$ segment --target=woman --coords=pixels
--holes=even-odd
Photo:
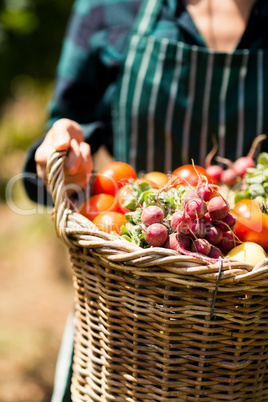
[[[145,14],[147,1],[140,8],[140,1],[126,0],[121,3],[106,0],[98,3],[77,0],[67,34],[59,66],[54,96],[51,106],[47,136],[35,154],[35,150],[42,140],[38,141],[29,152],[25,170],[30,173],[35,171],[35,156],[38,175],[45,180],[45,164],[54,144],[58,150],[70,145],[71,149],[66,166],[66,180],[84,185],[86,173],[92,169],[90,152],[94,153],[101,144],[105,144],[116,159],[128,161],[139,170],[161,170],[167,172],[194,159],[195,163],[203,165],[206,154],[212,147],[211,136],[216,133],[219,144],[219,155],[234,159],[247,153],[254,136],[267,131],[267,114],[264,109],[267,104],[267,49],[268,45],[267,20],[267,3],[263,0],[227,0],[221,3],[215,0],[183,1],[170,0],[149,2],[147,10],[150,15]],[[26,175],[25,186],[31,198],[37,200],[37,181]]]
[[[91,155],[104,143],[116,159],[128,162],[138,171],[160,170],[168,173],[178,166],[193,161],[203,166],[206,155],[212,147],[211,139],[213,134],[217,136],[219,147],[218,154],[233,160],[247,153],[255,136],[268,131],[268,73],[268,3],[264,0],[183,0],[154,0],[94,1],[76,0],[74,10],[62,52],[46,136],[31,148],[25,168],[26,172],[34,172],[36,166],[38,177],[42,179],[41,186],[46,182],[46,163],[53,149],[71,148],[65,167],[66,182],[85,186],[92,168]],[[36,200],[38,196],[37,180],[29,181],[26,176],[25,186],[31,198]],[[267,147],[267,142],[263,142],[261,147]]]

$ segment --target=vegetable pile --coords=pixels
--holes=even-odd
[[[92,221],[100,230],[112,234],[115,238],[124,239],[143,248],[160,247],[172,249],[181,254],[209,261],[238,254],[243,250],[243,258],[249,259],[244,252],[246,244],[260,246],[264,249],[268,248],[268,153],[262,152],[255,163],[253,159],[257,144],[264,139],[265,135],[257,136],[248,155],[233,162],[228,161],[228,168],[224,169],[217,165],[212,165],[211,161],[217,149],[216,144],[207,158],[206,168],[192,164],[180,166],[169,175],[161,172],[150,172],[139,178],[134,169],[126,163],[120,162],[112,162],[98,172],[92,184],[90,196],[80,208],[80,213]],[[235,251],[240,244],[239,253]],[[263,249],[262,255],[266,255]]]
[[[231,213],[227,202],[214,185],[208,184],[207,178],[200,175],[197,187],[180,185],[174,186],[174,178],[171,178],[170,183],[161,189],[154,189],[146,182],[133,183],[129,192],[123,203],[122,208],[130,210],[125,214],[128,224],[121,226],[121,237],[142,247],[165,247],[175,250],[181,254],[194,256],[204,260],[217,259],[227,253],[240,242],[233,232],[236,220]]]

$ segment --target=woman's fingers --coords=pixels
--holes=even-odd
[[[92,162],[90,146],[84,142],[84,139],[81,127],[79,124],[71,120],[65,119],[61,119],[56,122],[48,132],[44,140],[37,150],[36,149],[35,157],[37,172],[38,176],[47,184],[47,174],[46,169],[47,163],[50,157],[55,150],[62,150],[69,149],[69,152],[65,161],[64,167],[65,177],[65,183],[69,184],[73,183],[76,186],[85,187],[92,171]]]
[[[69,165],[65,166],[65,180],[66,184],[72,183],[79,184],[83,188],[85,187],[90,178],[93,166],[90,147],[88,143],[82,142],[79,144],[75,144],[74,148],[68,156],[67,161],[71,164],[71,169],[69,169]],[[74,163],[73,158],[76,158]],[[79,156],[77,155],[79,151]],[[75,146],[78,145],[78,148]],[[70,160],[68,160],[70,156]],[[79,164],[75,164],[79,162]]]
[[[82,170],[86,171],[87,173],[91,174],[93,167],[93,163],[91,153],[91,149],[89,144],[84,142],[82,142],[80,143],[80,147],[82,158]]]
[[[60,119],[54,123],[51,129],[52,144],[58,152],[59,151],[67,149],[70,145],[71,140],[74,139],[79,143],[85,140],[84,138],[81,127],[79,124],[74,121],[67,119]]]
[[[65,172],[70,175],[75,175],[80,169],[82,162],[82,156],[79,143],[78,143],[76,139],[71,139],[70,143],[70,147],[68,155],[65,161],[64,168],[65,166]]]

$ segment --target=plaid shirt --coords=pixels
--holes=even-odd
[[[104,143],[112,154],[112,137],[111,106],[116,83],[116,79],[122,65],[131,31],[141,0],[76,0],[73,9],[66,34],[58,67],[53,98],[49,106],[49,119],[46,129],[48,130],[55,121],[63,117],[73,119],[81,124],[86,140],[90,143],[93,154]],[[165,0],[163,7],[153,33],[157,37],[161,38],[166,37],[193,45],[206,46],[193,21],[184,6],[182,0]],[[238,49],[247,48],[268,48],[268,0],[256,0],[250,16],[246,30],[237,47]],[[41,140],[40,138],[33,146],[29,152],[25,170],[35,172],[34,152]],[[26,181],[26,189],[31,197],[33,186]]]

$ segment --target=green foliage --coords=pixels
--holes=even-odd
[[[0,44],[1,78],[0,105],[1,107],[12,94],[12,81],[19,75],[27,75],[38,81],[41,84],[50,81],[55,77],[56,67],[59,57],[62,41],[69,17],[73,0],[7,0],[4,2],[0,0]]]
[[[51,95],[52,89],[52,85],[40,86],[38,82],[27,76],[18,76],[13,79],[12,87],[13,97],[12,101],[6,103],[1,118],[0,125],[1,129],[0,144],[0,158],[3,158],[18,150],[26,151],[35,139],[41,136],[44,131],[46,115],[46,106]]]
[[[255,199],[260,201],[266,203],[268,202],[268,152],[262,152],[258,158],[256,167],[248,168],[245,176],[242,183],[238,184],[238,188],[230,191],[228,195],[229,199],[228,198],[229,203],[232,207],[241,200],[246,199]],[[240,185],[243,184],[243,186]]]
[[[36,15],[32,12],[27,11],[11,10],[4,10],[0,16],[0,22],[2,26],[4,26],[7,31],[12,31],[18,35],[25,35],[30,34],[36,30],[38,26],[38,19]]]
[[[56,72],[56,67],[59,57],[63,39],[70,13],[74,0],[0,0],[0,71],[1,75],[0,88],[0,156],[1,160],[0,183],[0,202],[5,199],[5,188],[11,177],[22,170],[25,152],[35,139],[43,135],[45,124],[47,103],[51,95],[52,85]]]

